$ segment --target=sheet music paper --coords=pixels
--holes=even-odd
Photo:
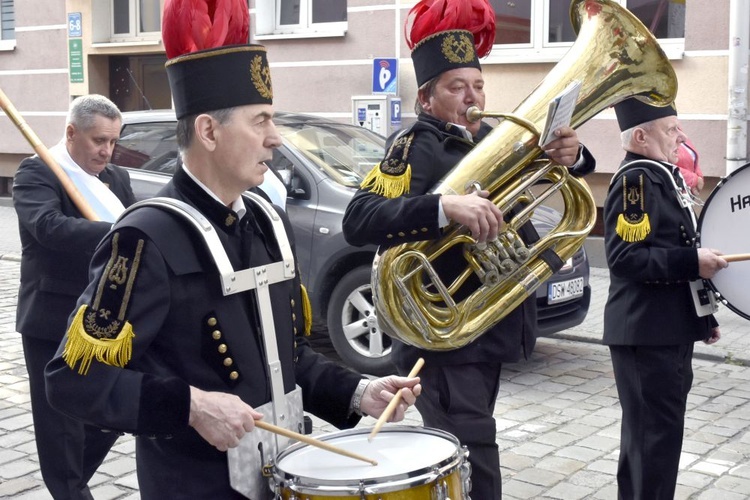
[[[554,132],[559,128],[570,125],[571,118],[576,105],[581,85],[580,81],[574,80],[559,94],[549,103],[549,109],[544,129],[539,141],[539,147],[544,147],[551,142],[556,139]]]

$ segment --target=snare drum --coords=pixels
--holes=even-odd
[[[718,249],[726,255],[750,252],[750,164],[746,164],[733,172],[721,181],[711,193],[704,206],[699,221],[699,242],[701,247]],[[721,301],[738,314],[750,320],[750,294],[746,288],[750,282],[750,262],[733,262],[728,268],[717,273],[709,282]]]
[[[468,453],[451,434],[437,429],[400,426],[392,426],[381,430],[372,441],[368,441],[369,430],[358,429],[333,433],[318,438],[329,444],[359,454],[377,461],[378,465],[374,466],[303,443],[298,443],[279,454],[273,469],[273,480],[276,497],[285,500],[423,500],[468,500],[470,465],[466,459]]]

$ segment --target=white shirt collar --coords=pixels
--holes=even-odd
[[[468,130],[466,127],[461,125],[450,122],[449,122],[451,125],[457,127],[466,139],[473,142],[473,135]]]
[[[195,176],[192,173],[183,159],[182,164],[182,168],[195,183],[215,200],[224,205],[224,202],[217,196]],[[242,219],[246,213],[246,208],[241,195],[228,207],[237,214],[239,219]]]

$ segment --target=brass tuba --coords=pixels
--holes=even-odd
[[[504,118],[496,128],[435,186],[432,193],[463,194],[478,187],[490,191],[490,198],[505,213],[514,208],[515,214],[495,241],[479,245],[463,225],[451,224],[440,239],[398,245],[385,250],[375,259],[372,275],[373,297],[380,327],[390,335],[408,344],[428,350],[449,350],[463,347],[476,339],[518,306],[556,271],[541,256],[549,248],[564,262],[582,246],[596,219],[595,202],[585,181],[569,176],[567,168],[538,158],[543,152],[537,145],[547,114],[549,102],[574,80],[581,81],[580,91],[571,122],[572,127],[578,127],[601,111],[629,97],[636,96],[656,106],[670,105],[676,95],[677,83],[673,68],[649,30],[631,13],[610,0],[573,0],[570,9],[571,21],[578,37],[571,49],[530,95],[510,114],[484,113],[475,108],[466,112],[470,119],[492,116]],[[558,193],[565,205],[561,220],[547,235],[529,246],[516,232],[531,216],[535,208]],[[434,261],[447,257],[449,249],[460,253],[467,263],[463,271],[448,278],[448,283],[435,271]],[[465,288],[470,279],[476,284],[467,294]]]

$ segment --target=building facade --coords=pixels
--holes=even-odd
[[[249,0],[252,41],[266,45],[273,74],[275,109],[309,113],[348,122],[355,122],[387,132],[414,120],[413,105],[417,92],[410,52],[404,41],[403,24],[414,0]],[[45,144],[52,144],[60,138],[69,98],[91,91],[109,96],[124,110],[170,107],[171,99],[163,65],[165,58],[159,30],[163,0],[66,0],[65,5],[53,0],[15,1],[15,42],[12,48],[0,47],[0,85]],[[701,166],[707,178],[704,196],[728,170],[727,157],[731,47],[729,37],[734,6],[747,0],[720,2],[707,0],[615,0],[636,14],[655,34],[678,75],[679,89],[676,101],[683,127],[701,153]],[[566,54],[576,38],[568,14],[569,2],[562,0],[491,0],[497,14],[497,34],[493,51],[483,63],[488,110],[508,112],[516,108]],[[607,108],[578,129],[579,136],[598,158],[598,171],[588,179],[598,205],[602,205],[609,180],[623,156],[614,113]],[[7,119],[0,122],[0,177],[11,177],[19,158],[32,150]],[[735,43],[747,48],[750,17],[745,17],[742,34]],[[737,91],[747,113],[747,84]],[[747,79],[747,51],[740,67]],[[746,129],[741,139],[747,152]],[[733,95],[735,107],[739,96]]]

